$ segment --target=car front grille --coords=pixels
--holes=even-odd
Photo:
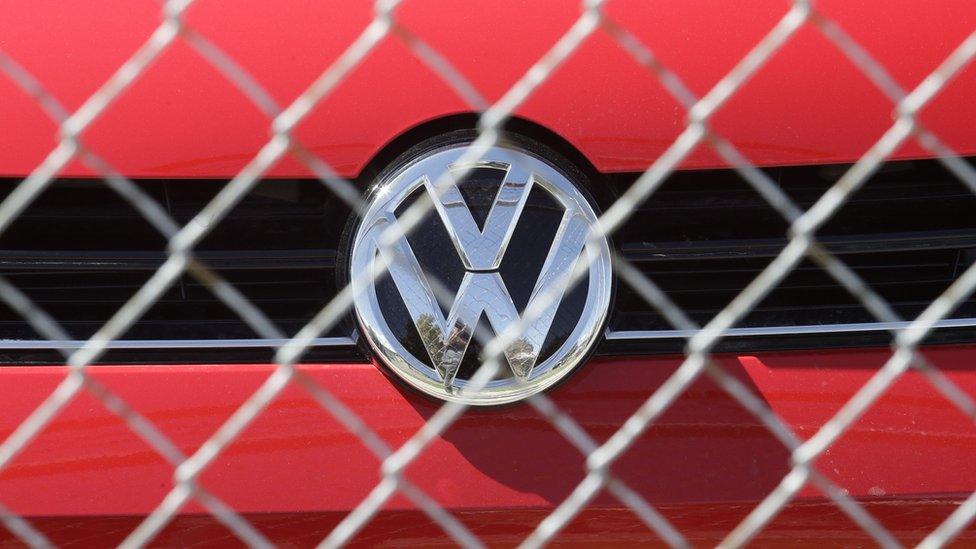
[[[87,339],[126,302],[165,260],[165,239],[142,216],[100,181],[58,180],[0,237],[0,272],[59,322],[73,340]],[[287,337],[307,323],[336,293],[336,250],[349,210],[330,198],[330,192],[316,181],[277,180],[261,182],[197,248],[196,256],[222,276],[274,321]],[[214,360],[262,361],[271,358],[270,342],[255,341],[256,333],[191,275],[182,276],[104,358],[109,362],[138,360],[208,362]],[[227,182],[202,180],[142,180],[138,186],[166,208],[178,223],[187,223]],[[25,346],[38,335],[12,311],[4,307],[0,316],[0,352],[5,363],[45,362],[58,358],[50,352]],[[322,359],[363,359],[350,340],[349,326],[341,326],[322,337],[335,338],[340,345],[319,345],[310,356]]]
[[[164,260],[165,239],[124,201],[97,180],[57,180],[0,238],[0,273],[60,322],[73,340],[86,340],[130,298]],[[675,173],[613,237],[617,251],[636,265],[699,323],[706,323],[770,262],[786,243],[787,224],[755,191],[730,170]],[[820,242],[853,269],[906,319],[915,316],[976,259],[976,198],[934,161],[892,162],[870,180],[820,232]],[[199,246],[196,255],[242,292],[280,327],[286,336],[293,335],[335,295],[342,236],[348,221],[348,209],[316,181],[278,180],[261,182]],[[728,350],[877,345],[891,341],[881,325],[821,268],[805,260],[740,323],[723,344]],[[104,358],[103,362],[176,362],[267,361],[274,342],[262,341],[231,311],[191,276],[183,276]],[[607,338],[597,351],[606,354],[635,354],[679,351],[684,337],[622,282],[618,287]],[[210,180],[144,180],[137,184],[184,224],[227,182]],[[18,315],[4,306],[0,311],[0,362],[22,364],[56,361],[58,357]],[[767,171],[800,207],[809,207],[847,167],[771,168]],[[327,333],[306,360],[364,360],[364,354],[355,344],[351,321]],[[976,300],[969,299],[929,338],[929,342],[970,342],[976,340]],[[607,177],[609,193],[621,193],[634,179],[633,174]],[[17,181],[10,179],[0,194],[9,193]]]
[[[698,323],[705,324],[759,274],[786,245],[787,223],[738,174],[726,170],[675,173],[615,237],[621,253],[660,286],[671,299]],[[914,318],[976,259],[976,197],[935,161],[893,162],[877,174],[818,232],[818,241],[861,277],[904,318]],[[805,259],[739,323],[723,345],[728,349],[782,348],[874,345],[890,342],[890,336],[863,305],[819,266]],[[625,285],[620,283],[615,314],[610,325],[615,351],[637,352],[672,348],[676,333],[657,312]],[[799,208],[809,208],[848,166],[795,167],[766,170]],[[975,333],[976,300],[965,301],[945,325],[960,328],[937,330],[929,341],[972,341]],[[621,178],[617,186],[624,189],[630,181]]]

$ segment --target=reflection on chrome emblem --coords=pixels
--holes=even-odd
[[[424,156],[380,181],[353,241],[350,270],[356,296],[355,309],[363,335],[384,363],[411,385],[437,398],[487,405],[517,401],[553,385],[580,363],[598,338],[609,308],[611,281],[610,251],[606,241],[587,243],[587,235],[597,218],[586,198],[564,174],[536,156],[511,148],[495,147],[474,166],[478,181],[453,181],[438,195],[433,184],[441,174],[456,172],[460,167],[456,162],[465,150],[462,144]],[[522,312],[543,296],[558,296],[541,311],[504,353],[508,369],[480,390],[467,390],[467,378],[477,366],[475,334],[483,317],[496,335],[520,320]],[[380,246],[380,240],[399,231],[386,231],[399,222],[397,218],[415,200],[432,200],[437,213],[428,219],[440,226],[421,226],[408,237],[393,240],[388,246]],[[586,277],[574,288],[568,288],[569,274],[584,257],[592,260]],[[369,275],[382,263],[388,264],[389,273],[374,278]],[[513,295],[517,286],[524,306],[519,307]],[[473,210],[482,212],[480,227]],[[510,257],[515,247],[520,257]],[[512,243],[521,236],[526,242]]]

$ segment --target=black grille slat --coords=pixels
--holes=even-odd
[[[723,240],[684,242],[667,242],[656,244],[645,242],[628,242],[621,245],[623,256],[634,263],[702,259],[732,259],[744,257],[774,257],[787,245],[787,239],[775,239]],[[862,235],[826,236],[817,239],[825,248],[836,254],[867,253],[925,250],[954,250],[976,248],[976,230],[964,229],[949,231],[932,231],[905,233],[886,233]]]
[[[46,271],[68,274],[73,268],[78,272],[133,270],[156,270],[165,260],[166,254],[162,252],[128,251],[32,251],[0,250],[0,271],[27,274],[40,274]],[[335,268],[335,249],[313,250],[229,251],[199,251],[194,256],[214,269],[298,269]]]

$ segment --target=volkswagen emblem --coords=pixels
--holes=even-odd
[[[354,306],[360,331],[380,361],[408,384],[439,399],[478,405],[494,405],[515,402],[551,387],[584,361],[603,330],[611,298],[612,275],[610,249],[605,238],[587,239],[598,218],[588,198],[562,169],[516,144],[493,147],[475,163],[461,165],[468,143],[455,143],[427,152],[382,176],[370,193],[371,201],[353,237],[349,271],[355,297]],[[469,382],[480,365],[481,343],[517,323],[534,303],[532,320],[503,353],[501,373],[479,388]],[[404,238],[398,225],[409,207],[421,200],[434,202],[425,220]],[[586,273],[576,285],[569,285],[570,274],[579,265]]]

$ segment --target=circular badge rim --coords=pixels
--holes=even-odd
[[[448,392],[434,369],[405,349],[402,343],[382,331],[381,327],[392,333],[378,302],[374,283],[362,285],[357,275],[371,262],[364,254],[361,244],[373,217],[379,212],[386,211],[391,203],[398,205],[424,183],[422,177],[431,171],[425,167],[435,161],[448,170],[463,155],[470,143],[454,143],[428,152],[402,165],[373,187],[369,194],[370,204],[355,228],[349,259],[349,278],[353,285],[355,317],[360,332],[383,366],[412,387],[436,399],[481,406],[492,406],[514,403],[552,387],[585,362],[605,328],[609,313],[613,280],[609,242],[605,237],[598,243],[588,242],[583,252],[599,254],[589,267],[589,284],[586,301],[580,319],[567,339],[548,357],[534,367],[533,377],[527,382],[512,382],[513,378],[493,381],[477,393],[465,392],[466,380],[456,380],[456,393]],[[544,158],[521,148],[497,144],[479,159],[479,163],[532,164],[532,171],[537,183],[565,207],[570,200],[592,226],[598,222],[597,214],[586,193],[569,177]]]

